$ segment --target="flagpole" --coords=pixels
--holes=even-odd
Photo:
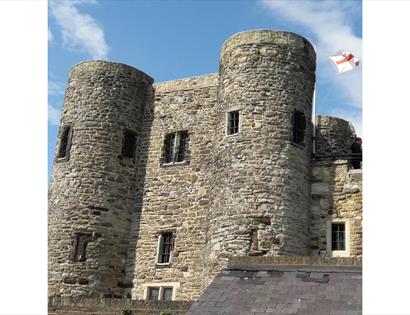
[[[316,56],[315,73],[315,82],[313,94],[312,105],[312,116],[313,134],[312,153],[313,159],[315,159],[316,153],[316,120],[316,102],[317,76],[317,70],[316,72],[317,66],[317,45],[315,44],[313,45],[315,52]]]

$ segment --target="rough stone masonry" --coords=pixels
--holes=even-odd
[[[154,84],[152,78],[140,71],[127,65],[104,61],[83,62],[73,67],[68,80],[49,192],[49,296],[128,297],[135,299],[193,300],[197,298],[233,256],[309,256],[328,255],[361,256],[361,170],[352,173],[346,160],[312,161],[312,99],[315,82],[316,52],[307,40],[297,34],[268,30],[256,30],[235,34],[222,45],[219,73]],[[346,153],[355,134],[353,127],[342,119],[331,117],[317,117],[317,155]],[[336,240],[346,249],[334,251],[333,222],[344,225],[343,239]]]

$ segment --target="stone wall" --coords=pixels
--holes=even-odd
[[[312,163],[312,180],[311,227],[310,231],[311,237],[311,255],[330,255],[328,249],[329,229],[331,220],[336,221],[347,222],[349,226],[349,233],[348,237],[350,253],[350,256],[362,256],[362,169],[350,169],[348,161],[344,160],[339,160],[334,162],[316,162]]]
[[[347,163],[310,162],[312,145],[312,127],[309,121],[315,77],[315,53],[312,46],[303,38],[292,33],[263,30],[239,33],[227,40],[222,49],[219,73],[155,84],[149,76],[129,66],[101,61],[82,63],[74,67],[70,74],[62,116],[60,138],[66,124],[72,127],[70,155],[54,162],[49,197],[49,293],[65,296],[123,297],[144,300],[149,286],[173,287],[175,300],[192,300],[197,298],[220,271],[227,266],[230,256],[260,256],[322,254],[326,249],[326,225],[330,217],[351,220],[352,256],[361,256],[361,181],[358,174],[347,170]],[[318,148],[321,153],[342,152],[352,135],[347,122],[334,118],[322,118],[318,130]],[[176,163],[164,163],[165,135],[182,131],[189,135],[186,160]],[[158,265],[159,236],[165,232],[173,232],[174,242],[170,263]],[[307,118],[303,144],[292,143],[293,116],[297,110]],[[85,261],[73,261],[69,258],[74,246],[76,232],[88,235]],[[123,158],[121,151],[125,130],[136,135],[135,158]],[[237,135],[227,135],[227,113],[233,109],[240,111],[240,129]]]
[[[129,265],[134,267],[131,271],[133,278],[132,298],[139,299],[145,298],[144,292],[149,284],[172,284],[177,291],[177,299],[186,300],[199,296],[208,283],[204,268],[206,261],[204,254],[209,211],[211,182],[210,177],[213,159],[212,155],[214,142],[214,123],[216,115],[214,110],[217,100],[217,75],[211,75],[162,83],[155,85],[155,105],[152,109],[153,119],[149,137],[144,140],[147,146],[147,163],[143,193],[141,214],[134,223],[138,240],[136,244],[136,253]],[[188,156],[185,162],[167,165],[163,163],[165,134],[187,130],[189,137]],[[176,234],[170,264],[166,265],[157,265],[158,243],[160,232],[172,231]]]
[[[186,301],[139,301],[128,299],[98,298],[85,298],[61,297],[54,296],[49,297],[48,308],[48,314],[51,315],[131,315],[160,315],[162,311],[174,315],[182,315],[186,313],[192,304],[192,302]]]

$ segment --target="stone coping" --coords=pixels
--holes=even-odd
[[[315,60],[316,58],[316,54],[313,45],[305,38],[297,34],[289,32],[284,31],[280,31],[265,29],[261,29],[259,30],[252,30],[240,32],[233,35],[227,40],[224,43],[221,49],[221,57],[227,52],[235,47],[247,44],[266,43],[282,44],[283,45],[294,46],[298,48],[303,48],[307,45],[310,57]]]
[[[136,309],[171,309],[169,310],[188,309],[191,305],[193,301],[168,301],[136,300],[125,298],[95,298],[83,297],[61,296],[52,295],[48,297],[48,304],[49,310],[56,309],[69,309],[73,307],[80,308],[86,308],[101,309],[105,308]]]
[[[345,267],[350,266],[361,267],[362,263],[362,259],[359,257],[332,257],[310,256],[264,256],[266,257],[258,256],[237,256],[229,258],[229,268],[231,269],[237,266],[246,267],[246,266],[265,265],[270,265],[287,266],[291,265],[298,266],[334,266],[338,267],[340,266]]]
[[[186,90],[202,88],[212,86],[217,86],[219,77],[218,73],[214,73],[210,74],[173,80],[161,82],[154,84],[155,92],[165,92],[182,90]]]

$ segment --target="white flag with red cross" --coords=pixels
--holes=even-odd
[[[339,50],[333,55],[329,57],[335,64],[337,68],[339,73],[341,73],[352,70],[358,66],[360,62],[358,58],[357,58],[351,53],[343,50]]]

